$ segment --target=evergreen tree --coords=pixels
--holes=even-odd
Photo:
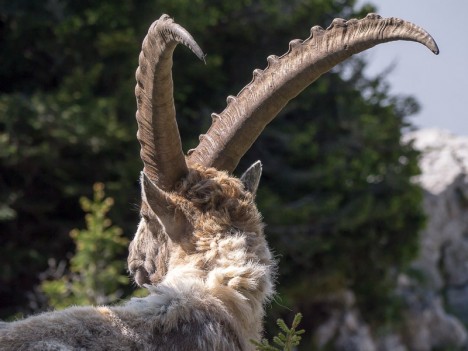
[[[267,339],[263,339],[259,342],[254,340],[250,341],[256,346],[256,350],[261,351],[291,351],[295,350],[295,347],[299,345],[302,338],[301,335],[305,333],[305,330],[296,330],[303,316],[299,313],[295,315],[291,328],[288,327],[284,321],[285,320],[279,319],[277,321],[277,325],[281,330],[273,339],[273,343],[277,345],[272,345]]]
[[[125,263],[117,257],[127,248],[128,240],[122,236],[122,229],[113,225],[107,215],[114,202],[112,198],[105,196],[103,183],[96,183],[93,188],[94,192],[93,200],[84,197],[80,199],[81,207],[86,213],[86,229],[81,230],[75,229],[69,233],[76,246],[76,250],[70,261],[70,272],[55,280],[44,280],[40,287],[49,300],[49,305],[59,309],[74,305],[100,305],[114,303],[122,297],[124,290],[129,284],[129,279],[125,273]]]

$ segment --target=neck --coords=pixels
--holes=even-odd
[[[170,260],[167,274],[161,283],[150,289],[157,295],[169,293],[166,289],[170,289],[172,294],[190,297],[196,292],[202,292],[206,300],[219,305],[219,313],[225,314],[225,319],[239,338],[239,343],[245,343],[244,349],[251,349],[249,340],[254,339],[258,340],[261,334],[264,314],[264,305],[273,293],[273,278],[275,266],[266,242],[262,233],[231,232],[227,235],[219,234],[210,240],[209,249],[196,255],[196,260],[192,254],[185,263],[181,264],[182,257],[174,254]]]

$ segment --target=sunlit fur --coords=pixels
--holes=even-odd
[[[109,349],[124,350],[253,350],[250,339],[258,339],[261,335],[265,304],[273,292],[274,262],[263,234],[263,226],[260,215],[254,203],[254,196],[245,190],[241,181],[215,169],[194,166],[170,195],[176,205],[186,216],[193,227],[188,250],[171,241],[163,230],[155,214],[146,203],[142,203],[142,219],[130,248],[129,268],[132,273],[143,275],[150,293],[146,298],[135,298],[120,307],[74,307],[63,311],[46,313],[9,324],[0,329],[0,350],[74,350],[78,349],[95,350]]]

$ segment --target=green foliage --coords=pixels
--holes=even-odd
[[[96,183],[93,188],[94,192],[93,200],[84,197],[80,199],[81,207],[86,213],[86,229],[73,229],[70,234],[76,246],[76,251],[70,261],[70,272],[55,280],[46,280],[42,282],[41,289],[48,298],[49,305],[59,309],[74,305],[97,305],[113,303],[122,296],[122,288],[129,284],[128,277],[124,274],[125,268],[124,262],[117,257],[127,248],[128,240],[122,234],[121,228],[113,225],[107,215],[114,202],[112,198],[105,196],[103,183]]]
[[[256,350],[263,351],[292,351],[297,346],[298,346],[302,338],[301,335],[305,333],[305,330],[296,330],[302,319],[302,314],[297,313],[294,318],[291,328],[287,326],[283,319],[277,319],[277,325],[281,331],[277,335],[273,337],[273,343],[278,346],[271,345],[267,339],[263,339],[259,342],[255,340],[250,341],[256,346]]]
[[[0,273],[0,319],[19,310],[28,313],[26,293],[39,283],[38,273],[47,269],[48,256],[64,261],[67,252],[72,248],[72,241],[68,234],[71,228],[76,227],[82,220],[77,199],[84,194],[88,194],[92,184],[99,180],[107,183],[108,191],[116,200],[112,216],[129,237],[135,226],[137,211],[130,210],[139,200],[136,176],[140,168],[134,122],[133,71],[141,40],[135,33],[136,26],[123,15],[128,9],[127,3],[100,2],[92,6],[75,2],[32,2],[13,1],[0,4],[0,17],[2,56],[0,72],[0,213],[0,256],[4,259]],[[119,257],[124,261],[125,253]]]

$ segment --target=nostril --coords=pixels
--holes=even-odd
[[[145,284],[149,284],[150,282],[148,274],[144,268],[140,267],[135,270],[134,279],[136,283],[140,286],[142,286]]]

